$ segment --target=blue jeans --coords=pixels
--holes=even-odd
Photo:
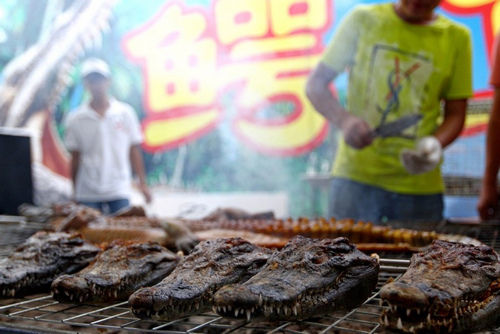
[[[334,178],[331,184],[331,188],[329,208],[329,216],[338,219],[343,219],[350,218],[379,224],[392,221],[399,222],[414,222],[439,223],[443,218],[443,209],[444,207],[442,194],[423,195],[410,195],[395,193],[376,187],[341,178]]]
[[[102,213],[107,214],[113,214],[122,209],[130,206],[130,203],[128,199],[115,199],[117,200],[103,201],[79,201],[80,204],[85,205],[92,208],[100,210]]]

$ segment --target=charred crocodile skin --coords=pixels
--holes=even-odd
[[[427,250],[413,255],[408,271],[398,280],[385,285],[381,290],[380,294],[383,302],[389,304],[382,315],[381,321],[387,327],[409,333],[447,333],[472,332],[498,324],[500,317],[500,266],[498,254],[491,248],[487,246],[476,246],[458,243],[442,241],[435,241]]]
[[[304,319],[320,314],[337,310],[353,308],[365,301],[375,287],[378,279],[379,266],[376,259],[370,257],[361,252],[345,238],[317,240],[299,236],[291,240],[281,251],[274,254],[260,272],[242,284],[229,285],[219,290],[214,297],[215,309],[217,313],[224,316],[250,319],[264,317],[270,320],[291,320]]]
[[[152,242],[148,243],[134,243],[116,242],[98,256],[93,263],[76,274],[60,276],[53,282],[51,288],[54,299],[59,301],[92,302],[105,302],[121,300],[126,300],[133,292],[142,287],[155,284],[168,275],[175,267],[179,259],[176,255],[158,244]]]
[[[231,238],[202,242],[195,247],[191,254],[183,258],[175,270],[161,282],[155,286],[138,290],[128,300],[134,314],[140,318],[151,318],[169,320],[209,310],[212,306],[213,294],[221,287],[228,284],[244,281],[258,272],[266,262],[272,252],[256,246],[240,238]]]
[[[77,235],[65,233],[56,233],[38,232],[17,248],[11,255],[6,258],[0,260],[0,290],[1,296],[14,296],[47,289],[55,278],[61,274],[73,273],[85,267],[93,260],[100,250],[100,249],[86,242]]]

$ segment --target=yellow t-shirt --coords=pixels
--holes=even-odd
[[[374,128],[405,116],[421,114],[422,118],[417,124],[406,129],[400,137],[378,138],[369,146],[361,150],[352,149],[341,138],[333,169],[333,175],[376,186],[394,192],[406,194],[431,194],[440,193],[444,190],[440,167],[422,175],[409,175],[399,160],[401,149],[414,147],[417,138],[433,134],[439,126],[440,116],[440,104],[442,99],[462,99],[472,96],[471,51],[470,33],[467,28],[440,15],[428,25],[415,25],[407,23],[398,17],[391,3],[382,4],[358,6],[341,22],[322,59],[323,63],[337,72],[349,71],[349,82],[347,100],[347,110],[365,120]]]

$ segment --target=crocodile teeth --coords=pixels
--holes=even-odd
[[[250,321],[251,315],[251,313],[249,309],[248,311],[247,309],[246,314],[247,321]]]
[[[387,315],[384,315],[383,322],[384,320],[384,325],[388,327],[389,326],[389,322],[388,317]]]
[[[397,323],[397,327],[399,330],[403,330],[403,326],[401,318],[398,317]]]
[[[406,310],[406,314],[409,318],[411,314],[411,310],[409,309]]]

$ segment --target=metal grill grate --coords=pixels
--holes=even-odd
[[[29,326],[41,326],[57,330],[71,330],[73,325],[79,332],[98,328],[114,332],[171,333],[382,333],[378,320],[381,311],[380,300],[378,294],[380,287],[390,279],[396,279],[405,269],[408,264],[408,260],[391,260],[381,259],[382,269],[376,291],[363,305],[347,313],[340,312],[318,318],[300,322],[276,322],[272,323],[252,321],[227,319],[212,313],[201,314],[168,322],[138,319],[128,310],[127,301],[108,306],[89,305],[87,304],[79,305],[55,302],[50,295],[41,295],[31,296],[21,299],[0,300],[0,318],[4,325],[9,325],[18,328],[25,328]]]
[[[207,313],[167,322],[137,319],[130,311],[126,302],[117,303],[112,305],[100,305],[59,303],[46,294],[29,296],[21,299],[0,299],[0,332],[4,328],[14,328],[17,334],[21,328],[27,332],[41,332],[117,333],[241,333],[249,334],[272,333],[363,333],[384,333],[384,329],[380,325],[378,321],[382,309],[380,305],[379,290],[389,279],[396,279],[405,271],[409,261],[405,259],[381,259],[381,271],[376,291],[364,304],[357,308],[348,312],[340,312],[300,322],[264,322],[228,319],[213,313]],[[475,237],[497,249],[500,245],[498,238],[498,225],[486,226],[477,226],[477,230],[469,226],[449,226],[451,232],[456,233],[463,228],[470,233],[463,233]],[[13,229],[12,232],[24,232],[19,237],[26,238],[29,234],[26,227]],[[1,246],[11,246],[14,239],[7,237],[0,241],[10,240],[7,244],[0,242]],[[500,329],[488,333],[500,334]],[[9,248],[0,247],[7,252]],[[5,254],[0,251],[0,257]]]
[[[14,248],[23,242],[33,234],[38,231],[44,228],[44,225],[39,223],[29,222],[21,217],[15,216],[8,216],[0,215],[0,257],[8,256]]]

